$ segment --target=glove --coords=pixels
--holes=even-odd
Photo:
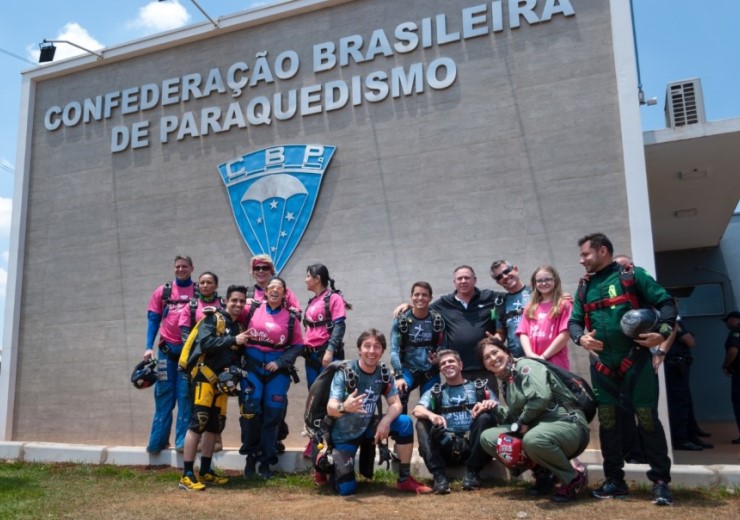
[[[438,443],[443,446],[445,446],[450,443],[451,439],[444,426],[440,424],[435,424],[432,428],[430,434],[431,438]]]

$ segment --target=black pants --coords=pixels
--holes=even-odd
[[[690,372],[690,364],[669,358],[665,362],[665,376],[669,417],[672,439],[674,443],[686,442],[694,435],[692,422],[693,410],[693,404],[689,382]]]
[[[464,450],[458,454],[451,451],[449,447],[443,447],[431,437],[432,423],[427,420],[417,420],[416,427],[419,452],[431,474],[445,473],[445,467],[464,464],[469,470],[479,471],[491,460],[491,456],[486,453],[481,446],[479,440],[482,432],[497,425],[496,417],[492,414],[487,412],[478,416],[473,422]]]

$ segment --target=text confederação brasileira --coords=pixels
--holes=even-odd
[[[455,84],[458,75],[456,62],[452,58],[441,55],[428,61],[419,61],[401,66],[303,85],[295,85],[303,61],[296,50],[282,50],[273,58],[270,51],[262,50],[251,61],[237,61],[224,68],[220,67],[110,92],[49,107],[44,116],[45,128],[50,131],[98,122],[116,116],[127,116],[170,106],[187,107],[188,102],[218,96],[231,96],[233,100],[193,110],[179,110],[159,117],[158,130],[150,120],[139,117],[135,123],[111,127],[111,152],[148,147],[152,141],[166,143],[261,125],[338,110],[349,105],[355,107],[365,103],[378,103],[389,98],[423,94],[429,90],[444,90]],[[378,58],[409,54],[437,46],[443,46],[516,28],[550,21],[555,16],[569,17],[576,15],[570,0],[497,0],[467,7],[452,15],[443,13],[413,21],[400,22],[393,30],[375,29],[367,35],[354,34],[312,45],[310,60],[313,79],[333,70],[370,63]],[[262,93],[259,88],[274,84],[284,88],[271,88],[271,94]]]

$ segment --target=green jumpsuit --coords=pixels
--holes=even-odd
[[[523,447],[528,457],[540,466],[550,471],[565,485],[576,477],[576,473],[570,463],[570,459],[579,455],[589,443],[589,428],[583,412],[573,406],[575,398],[568,388],[543,364],[535,360],[523,358],[513,361],[512,375],[503,382],[503,393],[508,406],[500,404],[494,410],[501,427],[487,429],[481,436],[480,441],[483,448],[488,454],[495,456],[497,441],[500,434],[510,432],[512,423],[516,422],[529,427],[522,439]]]
[[[603,342],[603,350],[598,353],[598,360],[603,366],[600,371],[592,362],[591,369],[592,386],[598,402],[599,431],[605,477],[620,480],[624,479],[622,447],[621,414],[617,412],[621,402],[631,403],[638,419],[638,428],[641,434],[648,462],[651,468],[647,475],[651,481],[670,481],[670,460],[667,455],[667,447],[665,434],[657,414],[658,396],[658,378],[653,369],[650,350],[640,346],[622,332],[620,322],[623,315],[632,308],[629,301],[589,311],[590,328],[595,332],[594,338]],[[620,281],[621,266],[614,262],[602,270],[591,275],[584,294],[575,299],[569,325],[570,337],[578,344],[581,335],[585,332],[586,320],[584,305],[626,294],[625,288]],[[676,317],[675,307],[671,296],[643,268],[635,267],[633,273],[636,293],[641,306],[656,308],[660,315],[660,322],[674,326]],[[627,358],[633,364],[625,370],[619,366]]]

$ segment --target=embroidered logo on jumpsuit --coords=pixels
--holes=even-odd
[[[272,258],[276,271],[280,272],[294,252],[304,233],[312,215],[324,174],[337,147],[318,145],[287,145],[268,148],[252,152],[219,165],[218,169],[228,192],[235,221],[244,240],[253,254],[267,254]]]

